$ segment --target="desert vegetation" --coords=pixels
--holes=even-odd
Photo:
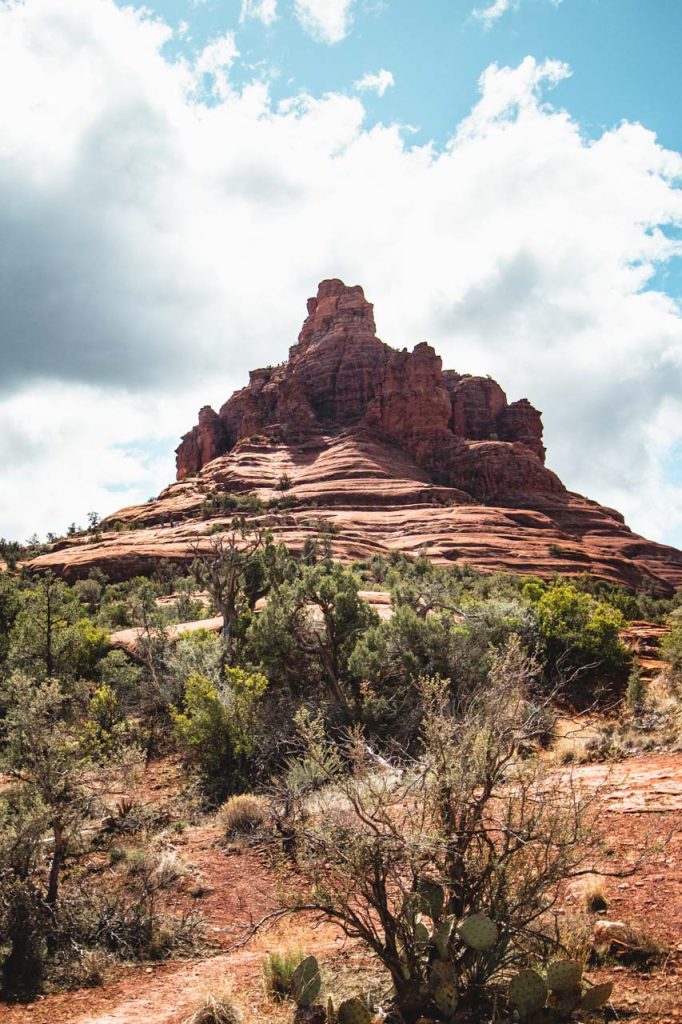
[[[373,1000],[362,991],[342,993],[304,948],[272,953],[264,966],[265,988],[302,1020],[347,1024],[385,1020],[562,1020],[598,1009],[611,995],[609,979],[593,978],[556,914],[563,891],[577,879],[592,880],[589,914],[607,906],[596,879],[619,873],[604,847],[599,792],[581,790],[571,773],[576,760],[609,761],[654,735],[671,747],[680,741],[681,601],[646,592],[636,594],[584,577],[549,580],[435,567],[426,557],[379,557],[349,566],[335,561],[325,533],[295,556],[249,519],[238,518],[195,555],[188,573],[162,564],[153,576],[115,583],[96,571],[71,586],[48,573],[33,577],[21,571],[21,551],[0,578],[0,949],[2,997],[7,1000],[98,982],[116,963],[177,958],[209,947],[199,910],[204,883],[173,847],[173,832],[192,822],[214,822],[222,844],[257,847],[278,880],[277,904],[252,931],[294,916],[340,929],[375,962],[381,984]],[[620,635],[628,620],[646,618],[671,623],[661,652],[668,665],[664,681],[653,690]],[[135,777],[167,760],[179,767],[174,808],[143,809],[129,793]],[[556,756],[557,719],[568,711],[579,715],[606,712],[588,744]],[[240,1020],[232,995],[209,996],[194,1020]],[[199,627],[218,613],[223,618],[220,633]],[[369,591],[390,595],[380,616]],[[115,633],[134,629],[133,642],[117,647]],[[189,621],[200,626],[184,633],[175,627]]]

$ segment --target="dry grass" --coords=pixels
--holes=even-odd
[[[604,729],[603,725],[595,721],[584,719],[557,718],[555,724],[555,740],[551,748],[551,755],[555,763],[562,765],[584,763],[594,759],[594,755],[602,740]]]
[[[186,876],[190,873],[189,867],[173,849],[165,849],[159,854],[158,861],[154,869],[154,881],[162,888],[168,887],[178,880]]]
[[[242,1024],[242,1013],[233,996],[231,990],[227,989],[222,991],[215,995],[209,995],[204,1002],[183,1024]]]
[[[588,914],[605,914],[608,910],[608,903],[602,883],[597,878],[593,878],[585,883],[583,894],[585,909]]]
[[[624,707],[620,717],[606,720],[595,718],[557,718],[554,741],[549,755],[556,764],[563,765],[607,761],[618,761],[632,755],[656,749],[678,750],[682,745],[682,703],[673,689],[666,673],[661,673],[648,683],[646,699],[640,711],[634,716]]]
[[[560,939],[569,957],[586,964],[593,953],[592,944],[593,922],[586,914],[567,914],[561,924],[560,931]]]
[[[627,923],[624,933],[616,938],[611,939],[608,945],[597,949],[593,948],[593,959],[600,964],[620,964],[636,970],[647,971],[662,963],[670,953],[669,947],[646,925],[640,922]]]
[[[241,794],[230,798],[223,804],[218,813],[218,821],[228,838],[238,835],[248,834],[257,830],[265,821],[267,817],[267,804],[263,798],[250,794]]]

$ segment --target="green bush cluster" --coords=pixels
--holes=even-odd
[[[560,684],[581,687],[591,697],[598,682],[625,683],[630,661],[619,635],[624,622],[648,606],[658,615],[671,614],[672,629],[662,648],[674,674],[682,672],[682,629],[676,616],[677,598],[667,603],[652,593],[635,595],[580,577],[570,582],[478,573],[466,567],[437,568],[424,557],[380,556],[347,567],[332,559],[331,542],[336,527],[309,520],[315,530],[298,558],[274,540],[260,520],[238,514],[263,511],[263,503],[252,495],[221,495],[218,510],[235,514],[222,532],[204,536],[189,567],[160,563],[151,575],[113,583],[97,570],[71,586],[50,574],[0,573],[0,771],[11,780],[0,809],[0,956],[6,989],[19,988],[52,969],[53,951],[75,947],[67,910],[77,892],[79,867],[89,852],[79,839],[83,823],[93,811],[98,776],[111,765],[178,752],[200,799],[215,807],[228,796],[276,779],[286,779],[297,794],[323,785],[324,773],[314,758],[291,761],[303,715],[319,719],[322,739],[332,743],[359,726],[378,757],[412,756],[424,741],[423,680],[438,677],[453,708],[465,703],[498,672],[500,652],[514,648],[525,666],[530,690],[524,713],[533,724],[534,743],[551,734],[552,722],[547,699]],[[217,614],[224,618],[221,635],[201,630],[176,638],[172,626]],[[383,619],[359,594],[368,588],[390,592],[393,615]],[[110,633],[136,628],[135,656],[111,646]],[[633,673],[627,697],[635,714],[644,696]],[[125,902],[106,911],[120,923],[135,914]],[[6,563],[24,553],[4,545]],[[281,494],[277,507],[296,502],[295,495]],[[52,933],[48,917],[65,932]],[[46,836],[57,856],[47,856]]]

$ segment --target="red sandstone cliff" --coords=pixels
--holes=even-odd
[[[410,352],[394,350],[376,337],[373,309],[361,290],[332,279],[321,284],[316,298],[308,300],[308,316],[285,364],[252,372],[248,385],[233,395],[217,412],[205,406],[177,450],[177,479],[155,501],[121,510],[103,522],[101,541],[82,536],[64,540],[26,566],[39,572],[49,569],[71,579],[86,576],[95,565],[116,580],[151,571],[161,559],[187,565],[201,546],[210,544],[211,530],[228,528],[233,515],[224,496],[252,493],[262,501],[258,518],[295,552],[318,533],[320,521],[331,524],[334,555],[345,560],[366,559],[378,552],[427,553],[435,562],[542,575],[588,573],[635,588],[644,581],[665,593],[682,585],[682,552],[632,534],[619,513],[566,490],[555,474],[545,467],[540,413],[525,399],[510,404],[496,381],[445,370],[432,347],[423,341]],[[281,509],[281,481],[287,480],[287,508]]]
[[[308,300],[308,316],[285,364],[252,372],[247,386],[233,395],[217,413],[207,407],[201,410],[198,425],[185,435],[177,451],[177,478],[182,481],[219,455],[229,452],[239,440],[259,433],[293,443],[326,431],[355,425],[364,426],[403,449],[439,484],[461,489],[481,500],[518,492],[562,490],[560,480],[544,466],[541,416],[525,399],[510,405],[500,386],[491,379],[464,375],[442,370],[441,359],[427,342],[418,343],[412,352],[394,350],[376,337],[373,309],[359,286],[347,287],[338,279],[322,281],[316,297]]]

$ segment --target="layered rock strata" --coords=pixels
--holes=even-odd
[[[485,571],[503,570],[547,576],[588,573],[635,588],[645,580],[664,593],[682,585],[682,552],[632,534],[618,513],[569,491],[546,465],[541,415],[526,399],[510,402],[494,380],[442,369],[441,360],[430,345],[421,341],[411,352],[394,350],[376,337],[373,309],[360,287],[348,287],[335,279],[322,282],[315,298],[308,299],[308,315],[286,363],[251,372],[248,385],[235,393],[217,412],[206,406],[177,449],[177,480],[154,501],[117,512],[104,521],[102,540],[78,537],[62,541],[27,566],[38,571],[49,568],[72,580],[98,566],[115,580],[149,571],[161,559],[188,564],[198,546],[210,546],[211,530],[229,527],[235,495],[253,494],[272,507],[253,514],[296,551],[325,524],[337,557],[353,561],[396,550],[410,555],[423,551],[440,564],[466,563]]]
[[[544,466],[541,414],[526,400],[510,404],[496,381],[442,370],[441,359],[427,342],[418,343],[412,352],[394,350],[377,338],[372,307],[359,286],[347,287],[338,279],[321,282],[317,296],[308,300],[308,316],[285,364],[252,372],[247,386],[233,395],[217,413],[207,407],[201,410],[198,424],[185,435],[177,451],[177,479],[185,480],[217,456],[228,453],[240,439],[263,434],[292,444],[319,433],[351,426],[364,426],[409,454],[437,482],[463,490],[480,500],[489,500],[496,495],[521,492],[563,490],[559,479]]]

